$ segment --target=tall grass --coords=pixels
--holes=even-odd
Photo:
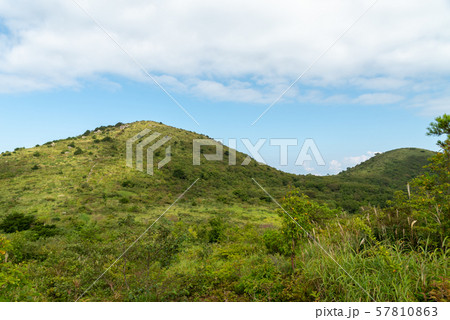
[[[430,291],[436,290],[446,290],[446,283],[449,277],[448,253],[440,249],[430,252],[425,248],[413,250],[401,243],[396,244],[382,243],[368,243],[359,239],[362,235],[349,229],[335,228],[330,228],[320,238],[320,244],[313,242],[305,243],[298,258],[298,262],[305,277],[318,280],[315,290],[318,294],[318,300],[329,301],[419,301],[434,299],[430,295]],[[445,298],[450,292],[442,292]],[[328,252],[332,260],[324,251]]]

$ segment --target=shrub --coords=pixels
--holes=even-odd
[[[264,243],[267,249],[270,254],[274,254],[278,253],[284,255],[288,255],[290,251],[288,246],[286,240],[280,232],[276,230],[272,230],[268,229],[263,235],[263,237]]]
[[[35,237],[38,238],[45,238],[54,236],[58,234],[58,229],[57,231],[56,225],[47,225],[42,222],[37,222],[32,226],[31,230],[35,233]]]
[[[292,269],[295,270],[295,261],[296,249],[301,239],[305,239],[314,227],[322,225],[336,214],[333,210],[324,205],[322,205],[310,200],[309,197],[301,193],[299,189],[294,189],[287,194],[281,201],[281,206],[283,210],[279,209],[278,213],[282,218],[282,232],[286,240],[290,247]]]
[[[247,201],[249,200],[249,196],[247,192],[243,190],[239,189],[233,191],[233,195],[234,195],[238,198],[243,201]]]
[[[83,152],[81,148],[77,147],[76,151],[75,149],[74,155],[78,155],[83,154]]]
[[[35,165],[30,169],[34,171],[35,170],[41,169],[40,168],[40,166],[36,164],[37,165]]]
[[[130,202],[130,200],[128,198],[124,197],[120,199],[119,202],[123,204],[126,204]]]
[[[39,157],[42,155],[37,151],[33,153],[33,156],[35,157]]]
[[[135,186],[135,183],[129,180],[126,180],[122,182],[121,185],[122,187],[127,188],[131,188]]]
[[[175,169],[173,173],[173,177],[181,179],[186,179],[187,177],[184,171],[183,170],[178,168],[179,169]]]
[[[450,281],[449,279],[444,277],[445,276],[441,276],[439,280],[435,280],[431,283],[429,292],[425,294],[425,297],[427,301],[447,302],[450,301]]]
[[[113,142],[113,139],[110,137],[108,136],[104,138],[100,141],[105,142]]]
[[[4,231],[6,233],[13,233],[17,231],[22,231],[30,229],[33,224],[36,220],[35,216],[30,215],[26,215],[22,213],[11,213],[5,216],[0,224],[0,229]]]
[[[75,148],[75,143],[74,142],[70,142],[72,143],[68,144],[68,148],[69,147]]]
[[[248,263],[242,270],[242,275],[236,285],[235,290],[239,292],[243,292],[257,301],[266,301],[277,300],[282,289],[281,282],[281,274],[269,257],[256,255],[249,258]]]
[[[215,243],[219,241],[224,232],[225,227],[223,222],[221,218],[217,217],[215,218],[214,218],[209,221],[210,229],[208,233],[208,242],[211,243]]]

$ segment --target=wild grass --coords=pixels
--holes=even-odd
[[[252,161],[248,167],[230,167],[220,162],[210,162],[198,167],[190,166],[192,139],[207,137],[152,122],[137,122],[123,130],[116,127],[101,128],[101,132],[60,140],[30,149],[22,149],[0,156],[0,220],[12,213],[35,216],[39,224],[14,233],[0,233],[0,301],[74,301],[103,273],[196,178],[201,177],[198,183],[83,297],[83,301],[371,301],[366,291],[377,301],[445,301],[449,296],[448,253],[423,247],[409,248],[404,243],[385,240],[371,241],[359,223],[362,217],[344,215],[332,218],[312,231],[318,242],[333,259],[328,256],[316,242],[305,240],[297,245],[294,270],[280,240],[282,221],[276,211],[276,207],[252,181],[253,176],[276,197],[281,197],[294,186],[331,207],[357,208],[366,203],[381,203],[392,194],[392,182],[400,183],[407,178],[382,171],[384,166],[408,166],[408,162],[396,162],[396,152],[375,157],[376,169],[373,173],[364,166],[347,174],[329,177],[300,176],[284,173]],[[173,161],[152,177],[125,166],[125,140],[150,125],[153,130],[173,137]],[[427,153],[419,150],[399,150],[402,159],[415,158],[411,171],[416,174]],[[42,225],[56,228],[56,233],[50,235]],[[174,176],[175,170],[183,170],[185,175]],[[240,161],[246,156],[239,153]],[[346,274],[338,263],[352,276]]]

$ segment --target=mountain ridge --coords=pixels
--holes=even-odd
[[[202,191],[195,192],[198,197],[229,204],[235,202],[264,203],[270,200],[251,179],[257,179],[274,197],[281,197],[291,188],[296,187],[312,198],[329,203],[355,213],[362,202],[382,206],[392,195],[395,190],[402,189],[410,179],[422,173],[426,160],[433,152],[415,148],[403,148],[385,152],[341,173],[331,176],[297,175],[281,171],[269,166],[260,164],[252,159],[247,166],[228,166],[228,158],[233,150],[224,145],[224,161],[202,161],[200,166],[192,166],[192,139],[210,139],[208,136],[150,121],[140,121],[127,124],[121,123],[110,126],[102,126],[78,136],[48,142],[41,146],[25,149],[20,147],[13,152],[2,152],[0,159],[0,179],[7,179],[9,187],[19,193],[20,188],[26,188],[17,178],[23,176],[28,183],[27,187],[33,186],[38,190],[46,190],[41,181],[53,181],[54,188],[50,192],[69,189],[75,198],[77,192],[83,193],[88,198],[99,199],[113,193],[121,202],[145,201],[149,203],[167,203],[172,195],[182,192],[185,184],[197,178],[201,179]],[[159,170],[155,170],[153,177],[125,166],[126,141],[146,128],[171,138],[172,161]],[[249,155],[236,151],[237,164],[241,162]],[[155,151],[155,158],[158,162],[165,156],[164,151]],[[206,146],[203,150],[208,153],[214,153],[215,146]],[[150,191],[150,195],[145,196],[144,190]]]

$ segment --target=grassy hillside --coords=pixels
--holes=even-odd
[[[52,142],[29,149],[18,149],[11,153],[3,153],[0,159],[0,178],[2,182],[0,189],[0,204],[4,212],[11,209],[33,211],[37,210],[56,213],[67,212],[102,212],[122,206],[133,208],[171,203],[175,196],[179,194],[196,179],[201,178],[196,187],[191,193],[193,198],[230,204],[236,201],[246,202],[254,204],[267,202],[258,188],[252,181],[252,177],[259,180],[278,196],[284,193],[288,186],[282,184],[282,178],[293,179],[294,176],[276,170],[268,166],[262,166],[253,161],[247,166],[228,166],[227,162],[205,161],[199,166],[192,166],[192,139],[208,137],[152,122],[137,122],[124,129],[117,126],[98,128],[81,136]],[[153,176],[125,166],[126,140],[137,134],[146,128],[172,137],[172,161],[160,170],[155,170]],[[156,153],[156,162],[164,157],[163,151]],[[237,153],[238,162],[242,162],[247,155]]]
[[[360,164],[341,173],[339,175],[346,178],[365,179],[373,181],[381,181],[391,187],[399,188],[404,187],[396,177],[409,180],[417,176],[421,172],[424,165],[435,153],[429,150],[414,148],[403,148],[381,153]]]
[[[224,161],[207,161],[203,158],[200,166],[192,166],[192,140],[209,138],[202,135],[153,122],[142,121],[131,124],[125,128],[119,125],[99,128],[80,136],[52,142],[29,149],[18,149],[11,153],[3,153],[0,159],[0,178],[3,182],[0,191],[0,204],[4,208],[23,208],[58,212],[75,211],[104,211],[107,207],[115,208],[116,203],[133,206],[168,204],[191,183],[200,177],[197,188],[191,192],[195,198],[226,204],[238,203],[263,204],[270,200],[250,178],[255,178],[276,197],[282,196],[292,187],[297,187],[311,197],[354,212],[363,204],[383,205],[392,195],[394,190],[403,189],[410,179],[420,174],[432,152],[418,149],[398,149],[377,156],[336,176],[319,177],[310,175],[299,176],[282,172],[253,160],[246,166],[228,166],[229,149],[225,147]],[[151,176],[125,166],[126,141],[146,128],[171,137],[172,161]],[[155,163],[164,158],[164,149],[156,153]],[[247,155],[237,152],[237,164],[241,163]],[[214,147],[203,147],[206,153],[214,153]]]
[[[367,249],[360,243],[366,229],[357,215],[349,215],[340,208],[357,214],[358,208],[369,203],[382,206],[396,188],[403,188],[409,178],[419,174],[430,152],[416,149],[400,149],[378,156],[337,176],[299,176],[282,172],[252,160],[248,166],[228,166],[227,158],[232,150],[226,149],[225,162],[205,161],[199,166],[192,166],[192,139],[206,136],[157,123],[143,122],[98,128],[79,136],[51,142],[32,148],[3,153],[0,157],[0,294],[0,301],[75,301],[163,212],[168,212],[82,297],[81,301],[369,301],[369,297],[354,284],[320,248],[325,246],[377,300],[424,300],[415,281],[419,273],[431,275],[420,283],[420,290],[432,291],[431,282],[445,270],[446,256],[414,254],[413,259],[404,259],[401,247],[392,247],[392,256],[380,255],[377,243],[359,255],[354,254]],[[255,179],[281,202],[288,191],[295,187],[311,197],[331,207],[325,225],[313,225],[313,230],[321,240],[321,246],[306,240],[299,250],[296,267],[292,271],[281,229],[282,223],[277,206],[250,178]],[[126,141],[146,128],[170,136],[172,161],[152,176],[125,166]],[[168,206],[198,178],[197,182],[174,207]],[[392,274],[392,265],[408,263],[404,273]],[[156,157],[156,162],[165,157],[162,150]],[[238,152],[238,164],[247,156]]]

